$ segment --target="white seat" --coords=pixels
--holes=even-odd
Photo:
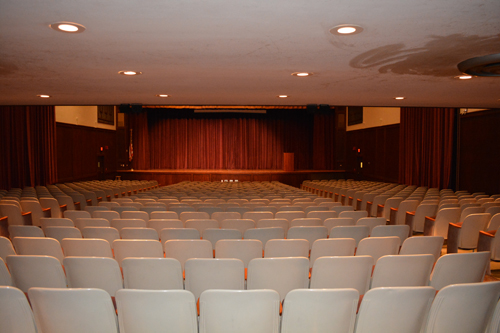
[[[244,289],[245,276],[244,264],[241,260],[232,258],[218,259],[208,259],[192,258],[185,261],[185,289],[192,292],[196,299],[198,299],[203,291],[210,289],[219,289],[242,290]]]
[[[1,236],[0,237],[0,259],[1,257],[4,261],[5,263],[7,255],[16,255],[16,251],[15,251],[13,246],[11,242],[8,238]]]
[[[0,203],[0,215],[8,217],[8,221],[9,225],[28,225],[33,224],[31,215],[27,212],[22,212],[21,208],[19,203],[16,204],[2,200]]]
[[[74,227],[46,227],[44,231],[46,237],[54,238],[60,242],[65,238],[82,238],[82,234],[81,234],[80,230]]]
[[[319,239],[326,239],[328,236],[328,229],[324,226],[294,226],[289,229],[287,239],[304,239],[308,240],[309,244],[309,249],[310,251],[314,242]]]
[[[207,290],[200,295],[200,310],[199,333],[232,333],[236,332],[249,333],[278,333],[280,324],[279,314],[280,300],[280,296],[276,291],[270,290]]]
[[[327,229],[329,234],[330,234],[332,228],[338,226],[348,226],[355,225],[354,219],[350,218],[328,218],[323,221],[323,225],[328,228]]]
[[[377,288],[369,290],[365,295],[360,307],[356,324],[355,333],[374,333],[399,332],[420,333],[426,320],[428,312],[435,294],[435,290],[431,287],[393,287],[391,288]]]
[[[370,236],[373,237],[379,237],[396,236],[400,238],[400,244],[401,244],[408,238],[410,227],[407,225],[380,225],[382,226],[378,226],[374,227],[372,231]]]
[[[309,241],[305,239],[270,239],[264,247],[264,258],[290,257],[302,257],[309,258]]]
[[[142,219],[113,219],[110,224],[110,226],[118,230],[119,232],[123,228],[127,227],[136,228],[144,228],[146,227],[146,223],[147,222]]]
[[[428,216],[436,216],[438,205],[437,203],[428,203],[421,202],[421,204],[417,206],[413,218],[413,224],[412,222],[413,230],[410,231],[413,231],[422,233],[424,230],[425,217]]]
[[[66,257],[64,260],[64,264],[69,288],[96,288],[105,290],[111,297],[115,296],[116,291],[123,288],[123,283],[120,268],[116,260],[111,258],[99,257]]]
[[[256,224],[254,220],[250,219],[224,219],[219,224],[220,228],[223,229],[235,229],[239,230],[244,236],[245,231],[249,229],[252,229],[256,227]]]
[[[449,223],[457,223],[459,219],[460,215],[460,208],[445,208],[438,211],[434,221],[430,220],[426,217],[424,228],[424,236],[441,236],[447,239],[448,235],[448,231]]]
[[[242,239],[242,234],[239,230],[233,229],[215,229],[209,228],[204,230],[202,237],[207,240],[211,242],[213,250],[215,250],[215,246],[217,242],[217,241],[225,239]]]
[[[121,266],[122,260],[129,257],[138,257],[159,258],[163,258],[163,249],[160,242],[155,240],[146,240],[124,239],[118,239],[113,241],[113,246],[115,258],[119,265]]]
[[[263,249],[262,242],[258,240],[254,239],[241,239],[237,240],[233,239],[224,239],[217,242],[215,246],[215,258],[234,258],[242,260],[246,269],[250,260],[257,258],[262,258]]]
[[[12,277],[13,284],[24,292],[26,293],[31,287],[56,288],[66,288],[66,278],[61,263],[55,258],[50,256],[34,255],[9,255],[7,258],[7,264]]]
[[[441,253],[444,241],[444,238],[440,236],[423,236],[421,237],[410,237],[405,240],[402,245],[400,251],[400,255],[421,254],[433,254],[435,263],[441,255]]]
[[[340,257],[321,257],[315,260],[312,271],[310,289],[340,288],[355,288],[362,296],[369,289],[370,279],[374,262],[372,257],[368,256],[344,256]]]
[[[74,223],[75,227],[77,228],[81,231],[86,227],[110,227],[110,223],[107,219],[103,218],[77,218]]]
[[[201,238],[200,232],[196,229],[192,228],[166,228],[161,230],[160,237],[162,243],[165,243],[165,241],[177,239],[191,239],[196,240]]]
[[[477,214],[471,214],[467,216],[461,225],[450,223],[448,235],[447,252],[450,253],[454,253],[458,252],[458,249],[472,250],[477,248],[480,231],[485,231],[491,217],[490,214],[484,213],[479,213]]]
[[[356,223],[359,219],[368,217],[368,215],[367,211],[353,211],[347,210],[349,211],[343,211],[338,214],[338,217],[341,218],[352,218],[355,222]]]
[[[331,210],[337,213],[338,217],[342,217],[339,215],[343,212],[348,211],[354,211],[353,207],[351,206],[335,206],[331,207]],[[350,216],[346,216],[344,217],[348,217]]]
[[[258,212],[250,211],[248,212],[243,213],[242,218],[245,219],[249,219],[254,220],[255,223],[262,219],[271,219],[275,217],[273,212]]]
[[[172,211],[154,211],[149,214],[150,216],[150,220],[155,219],[179,219],[179,217],[177,213]]]
[[[6,286],[0,286],[0,326],[3,332],[10,333],[36,333],[37,331],[34,319],[30,305],[24,293],[17,288]]]
[[[65,257],[71,256],[86,257],[102,257],[113,258],[113,254],[111,248],[111,246],[108,241],[101,239],[97,239],[87,238],[83,239],[71,238],[66,238],[61,241],[61,244]]]
[[[75,221],[68,218],[41,218],[40,221],[40,225],[43,231],[46,227],[51,226],[60,226],[73,227],[75,226],[74,222]]]
[[[210,218],[218,221],[219,223],[220,226],[222,222],[222,221],[228,219],[241,219],[241,214],[237,212],[213,212]]]
[[[40,197],[39,200],[41,206],[45,209],[50,208],[51,217],[56,218],[61,218],[62,216],[61,208],[59,203],[56,198],[50,197]],[[68,209],[70,209],[69,206]]]
[[[332,238],[330,239],[319,239],[313,242],[310,254],[310,268],[312,268],[315,261],[317,258],[325,256],[354,256],[356,245],[355,239],[349,238]]]
[[[274,227],[272,228],[260,228],[248,229],[244,234],[244,239],[256,239],[261,241],[264,247],[265,247],[266,243],[271,239],[284,239],[284,235],[285,233],[282,227]]]
[[[357,306],[359,295],[356,289],[349,288],[343,289],[298,289],[290,291],[285,298],[283,310],[281,329],[281,333],[293,333],[314,332],[318,333],[339,332],[352,332],[355,323]]]
[[[164,243],[164,250],[166,258],[172,258],[176,259],[180,262],[182,270],[184,271],[184,265],[187,260],[193,258],[213,258],[213,252],[211,243],[207,240],[202,240],[199,239],[195,240],[169,240]]]
[[[12,278],[8,269],[7,268],[6,264],[2,258],[0,258],[0,286],[13,286]],[[1,317],[1,313],[0,315]]]
[[[179,219],[183,222],[185,223],[187,220],[194,219],[208,220],[210,219],[210,215],[208,213],[204,212],[183,212],[179,214]]]
[[[281,300],[283,300],[288,292],[294,289],[299,289],[308,288],[309,282],[309,262],[307,258],[301,257],[285,258],[259,258],[251,260],[248,266],[247,287],[248,290],[257,289],[271,289],[277,291]]]
[[[336,212],[332,211],[329,210],[325,207],[323,211],[312,211],[308,213],[307,213],[306,217],[309,218],[320,218],[322,222],[329,218],[337,218],[338,216],[338,214]]]
[[[391,236],[387,237],[371,237],[362,239],[359,243],[356,251],[356,255],[370,255],[373,259],[376,265],[377,260],[381,257],[387,255],[396,255],[399,253],[399,249],[401,242],[399,237],[395,236]]]
[[[17,254],[22,255],[45,255],[54,257],[62,263],[63,257],[64,257],[60,243],[56,239],[43,237],[17,237],[13,239],[13,244]]]
[[[294,218],[290,223],[290,229],[291,227],[302,226],[323,226],[323,221],[319,218]]]
[[[361,218],[356,221],[354,225],[365,225],[369,227],[369,233],[371,236],[371,234],[373,230],[376,226],[385,226],[387,221],[382,217],[364,217],[366,218]]]
[[[78,218],[90,218],[92,217],[90,213],[86,211],[82,210],[67,210],[63,212],[63,214],[64,218],[68,218],[72,220],[73,222]]]
[[[287,219],[281,218],[275,218],[273,219],[265,219],[259,220],[259,221],[255,226],[255,228],[261,228],[280,227],[285,231],[285,239],[289,228],[289,222]]]
[[[203,235],[204,230],[210,228],[220,228],[219,224],[216,220],[208,219],[190,219],[184,222],[186,227],[184,228],[193,228],[198,230],[201,236],[202,235]]]
[[[274,217],[276,218],[285,219],[289,222],[289,226],[293,219],[300,218],[306,218],[306,213],[302,211],[278,211],[275,215]]]
[[[486,270],[489,263],[490,252],[477,252],[473,253],[457,253],[444,255],[438,259],[431,276],[430,286],[434,287],[437,291],[448,285],[462,283],[471,283],[483,281]]]
[[[177,219],[150,219],[147,223],[147,228],[152,228],[156,230],[161,240],[161,230],[167,228],[183,228],[184,226],[183,222],[181,220]]]
[[[122,239],[145,239],[154,240],[158,241],[160,239],[156,230],[152,228],[137,228],[125,227],[121,229],[120,234]]]
[[[452,332],[456,333],[477,332],[484,332],[496,305],[500,295],[500,282],[486,282],[482,283],[469,283],[450,285],[440,290],[436,296],[429,313],[429,318],[425,327],[425,332],[433,333],[436,332]]]
[[[62,333],[86,333],[90,332],[99,333],[118,333],[116,314],[111,299],[106,291],[98,289],[56,289],[32,288],[28,293],[33,309],[36,325],[41,332]]]
[[[110,224],[113,219],[118,219],[120,218],[120,214],[116,211],[96,211],[92,213],[92,217],[95,218],[99,218],[106,219]]]
[[[122,262],[124,285],[125,288],[130,289],[164,290],[175,289],[183,289],[183,278],[181,266],[178,260],[171,258],[125,258]]]
[[[177,333],[198,333],[198,327],[196,309],[196,302],[191,292],[183,290],[127,290],[123,289],[116,292],[116,299],[120,331],[130,333],[159,332],[168,330]]]
[[[51,217],[51,215],[49,209],[43,209],[40,203],[37,199],[31,200],[23,200],[22,198],[20,202],[22,209],[23,212],[31,212],[32,222],[33,225],[40,226],[40,218],[47,217]]]
[[[147,212],[143,211],[125,211],[120,214],[120,215],[122,219],[141,219],[145,221],[146,223],[149,219],[149,215]]]
[[[371,284],[371,288],[386,287],[401,287],[422,286],[426,286],[429,284],[430,276],[434,262],[434,256],[430,254],[421,254],[419,255],[389,255],[381,257],[376,263]]]
[[[330,232],[329,238],[351,238],[355,239],[356,243],[356,248],[360,241],[365,238],[369,236],[370,228],[367,226],[360,225],[362,226],[341,226],[333,227]]]
[[[117,229],[110,227],[84,227],[82,231],[82,236],[85,238],[94,238],[103,239],[109,242],[110,245],[113,250],[113,241],[117,239],[120,239],[119,232]]]
[[[9,233],[11,240],[15,237],[45,237],[44,233],[40,227],[32,225],[9,225],[8,228]]]
[[[105,206],[97,205],[99,206],[88,206],[88,205],[83,209],[88,212],[92,215],[93,212],[98,211],[110,211],[110,208]]]

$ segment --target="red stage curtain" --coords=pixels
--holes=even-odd
[[[328,121],[313,131],[313,125],[316,121],[315,116],[302,110],[268,110],[267,114],[208,114],[196,113],[192,111],[164,109],[151,109],[140,114],[131,115],[131,125],[133,129],[134,158],[133,167],[138,170],[159,169],[246,169],[279,170],[283,168],[283,152],[291,152],[295,153],[295,169],[307,170],[317,166],[326,169],[333,169],[333,155],[330,128],[334,118],[333,113]],[[328,154],[328,159],[313,163],[314,149],[313,142],[322,153]],[[316,140],[316,136],[323,137],[326,133],[328,140]],[[322,117],[318,122],[325,122]]]
[[[0,132],[2,144],[0,148],[0,188],[7,189],[18,187],[42,185],[55,183],[57,179],[55,115],[53,106],[0,106]]]
[[[404,184],[443,188],[449,187],[452,167],[453,146],[454,136],[454,128],[456,109],[450,108],[401,108],[400,131],[400,151],[399,182]]]

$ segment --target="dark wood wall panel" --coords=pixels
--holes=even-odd
[[[359,180],[363,179],[390,182],[398,182],[399,156],[399,124],[346,132],[347,133],[346,144],[346,161],[347,159],[346,173],[348,177]],[[360,162],[363,162],[363,168],[360,168]]]
[[[56,124],[57,144],[57,154],[58,182],[69,182],[83,180],[114,178],[116,170],[116,143],[117,137],[115,131],[58,123]],[[104,167],[99,168],[98,161],[104,161]]]
[[[485,192],[490,195],[500,193],[500,110],[495,110],[465,114],[461,116],[460,123],[460,142],[459,157],[458,161],[459,165],[459,189],[467,190],[471,192]]]

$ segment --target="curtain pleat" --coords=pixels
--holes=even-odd
[[[401,108],[400,131],[400,152],[399,181],[400,183],[432,187],[447,188],[450,183],[452,164],[454,132],[454,125],[456,109],[450,108]]]

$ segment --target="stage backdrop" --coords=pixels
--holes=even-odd
[[[303,109],[268,110],[266,114],[246,113],[196,113],[192,110],[160,109],[145,109],[140,114],[130,114],[130,125],[133,132],[133,168],[137,170],[166,169],[230,169],[279,170],[283,169],[283,153],[294,153],[295,170],[334,170],[335,152],[335,120],[334,111],[310,113]]]

